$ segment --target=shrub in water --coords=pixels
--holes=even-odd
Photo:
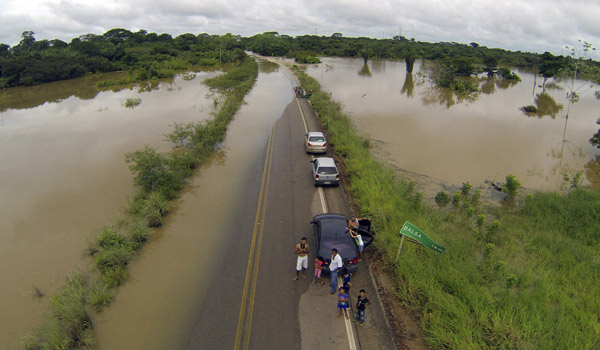
[[[101,232],[97,239],[98,247],[106,249],[123,245],[126,245],[126,239],[118,233],[116,231],[113,227],[109,226],[104,226],[101,230]]]
[[[97,284],[92,287],[90,293],[91,303],[95,310],[98,311],[110,305],[111,302],[114,297],[114,293],[108,285],[104,285],[101,289]]]
[[[162,226],[163,222],[162,218],[168,213],[169,207],[169,203],[168,199],[164,194],[157,192],[152,192],[146,202],[143,211],[143,215],[147,220],[150,227],[157,227]]]
[[[112,267],[105,269],[102,276],[102,280],[109,288],[113,288],[118,286],[122,284],[127,280],[128,274],[127,269],[122,266],[112,266]]]

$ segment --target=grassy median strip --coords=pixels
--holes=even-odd
[[[344,163],[346,188],[363,215],[374,217],[374,227],[377,233],[374,245],[377,254],[381,255],[396,282],[397,296],[420,321],[428,346],[433,349],[596,349],[600,347],[600,257],[600,194],[577,187],[565,194],[540,192],[523,198],[514,198],[500,207],[482,205],[477,191],[472,192],[468,182],[452,197],[452,206],[436,208],[424,203],[422,194],[414,191],[414,182],[398,177],[389,167],[374,161],[369,149],[369,140],[357,134],[340,104],[332,100],[330,94],[321,90],[319,83],[300,69],[294,71],[303,87],[314,92],[310,100],[322,123],[338,158]],[[411,221],[448,250],[442,255],[413,244],[405,244],[397,264],[395,258],[401,238],[399,233],[405,220]],[[507,184],[516,179],[508,175]]]
[[[148,146],[141,150],[129,153],[125,157],[133,174],[137,192],[129,201],[124,217],[116,219],[115,224],[102,227],[96,239],[86,250],[93,262],[91,270],[75,272],[67,278],[66,283],[51,298],[50,309],[45,323],[23,339],[26,349],[95,349],[93,314],[109,306],[117,290],[128,278],[128,265],[153,233],[153,229],[162,225],[165,217],[169,214],[170,201],[176,198],[195,169],[223,142],[228,125],[242,104],[245,96],[252,88],[258,74],[258,67],[253,58],[246,57],[240,64],[225,74],[205,80],[204,83],[223,95],[221,106],[212,119],[206,122],[176,125],[167,138],[177,143],[171,152],[163,154]]]

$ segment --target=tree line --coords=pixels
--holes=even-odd
[[[158,78],[172,75],[174,70],[188,68],[194,65],[210,66],[222,63],[240,62],[245,56],[240,37],[230,34],[220,35],[211,35],[204,33],[197,35],[186,33],[174,38],[168,34],[149,33],[144,30],[133,32],[120,28],[112,29],[101,35],[85,34],[73,39],[68,43],[58,39],[48,40],[36,40],[33,31],[23,31],[21,41],[13,47],[0,43],[0,87],[29,86],[54,81],[81,77],[88,74],[128,70],[134,73],[138,79]]]
[[[600,63],[590,59],[580,60],[572,56],[556,56],[548,52],[541,54],[484,47],[474,42],[467,44],[451,42],[427,43],[397,35],[392,39],[376,39],[364,37],[344,37],[340,32],[329,36],[303,35],[294,37],[276,32],[267,32],[249,37],[236,35],[182,34],[174,38],[168,34],[148,33],[145,29],[134,32],[120,28],[114,28],[101,35],[85,34],[73,39],[68,43],[58,39],[48,40],[36,40],[33,31],[23,31],[21,41],[13,47],[0,43],[0,87],[27,86],[53,81],[74,78],[96,73],[127,70],[134,71],[137,80],[172,76],[174,70],[188,68],[194,65],[208,66],[239,61],[244,55],[244,50],[249,50],[263,55],[292,57],[302,63],[319,63],[317,56],[352,57],[364,58],[365,63],[373,58],[406,60],[408,72],[412,72],[412,67],[416,59],[434,60],[441,68],[438,81],[442,86],[453,88],[457,86],[452,77],[470,75],[482,72],[508,79],[515,78],[504,68],[512,66],[529,68],[543,76],[544,80],[562,75],[570,75],[576,70],[579,78],[600,82]]]

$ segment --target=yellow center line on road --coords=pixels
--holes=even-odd
[[[272,127],[268,142],[265,162],[259,195],[251,244],[240,309],[234,346],[234,350],[249,349],[251,325],[257,281],[261,247],[266,209],[267,197],[270,178],[270,171],[272,162],[274,133],[275,127]]]

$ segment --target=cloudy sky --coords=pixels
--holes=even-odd
[[[236,34],[248,36],[267,31],[273,31],[294,36],[307,34],[330,35],[337,32],[349,37],[365,36],[375,38],[389,38],[398,34],[421,41],[436,42],[442,41],[466,43],[475,42],[489,47],[538,52],[550,51],[556,54],[566,54],[565,45],[577,46],[579,38],[600,49],[600,0],[376,0],[281,0],[277,1],[261,0],[84,0],[0,0],[0,42],[13,46],[19,43],[23,31],[35,31],[35,39],[60,39],[68,42],[73,38],[86,33],[101,34],[113,28],[123,28],[133,31],[144,29],[149,32],[166,33],[176,36],[183,33]]]

